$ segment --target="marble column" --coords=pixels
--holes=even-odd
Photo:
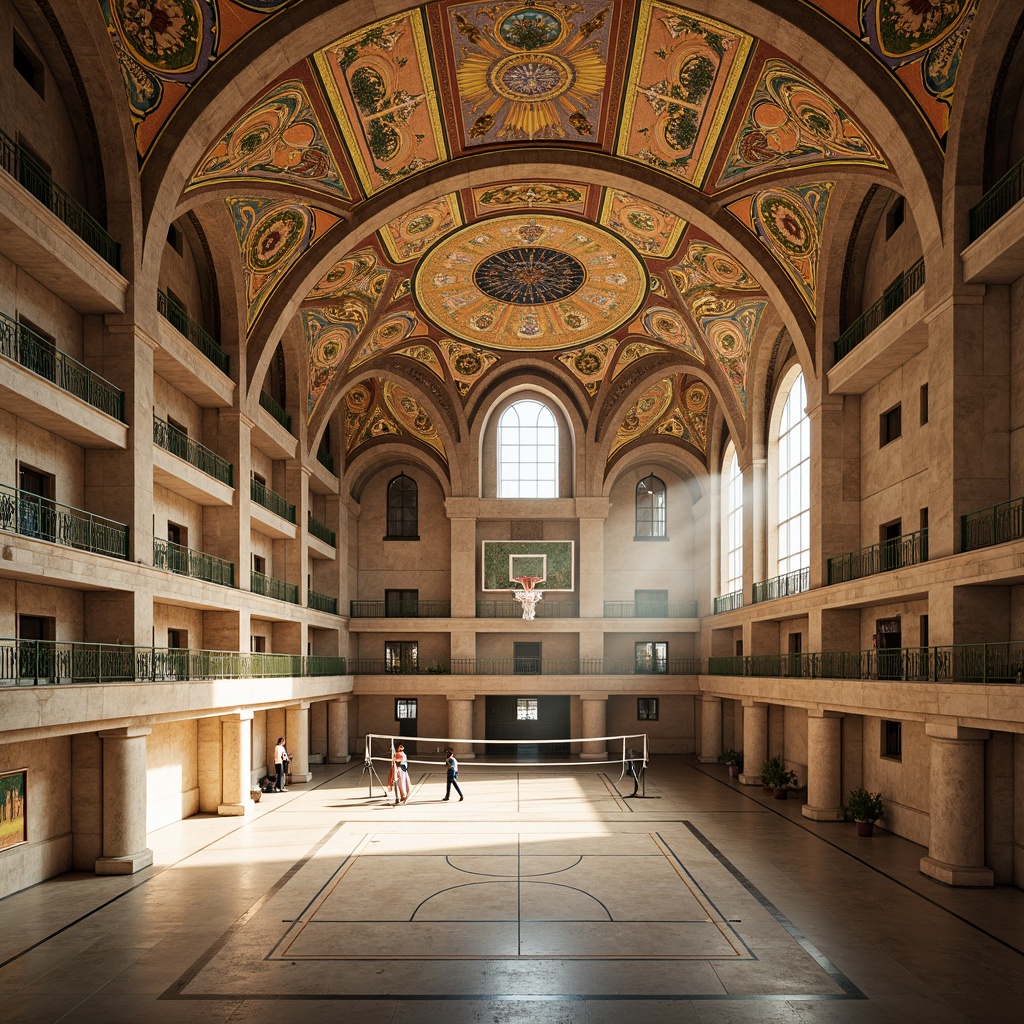
[[[843,716],[839,713],[819,710],[809,710],[807,720],[808,771],[807,784],[807,801],[802,808],[802,815],[813,820],[843,820],[841,780],[841,725]]]
[[[245,710],[221,718],[221,782],[222,800],[217,810],[218,816],[242,816],[254,805],[251,797],[252,781],[252,722],[255,714],[250,710]]]
[[[475,752],[472,744],[473,734],[473,720],[474,696],[448,696],[448,733],[456,758],[461,761],[475,759]],[[462,739],[468,742],[457,742]]]
[[[722,752],[722,729],[723,713],[722,698],[708,694],[701,694],[701,741],[699,759],[702,763],[717,763],[719,756]]]
[[[95,874],[100,875],[132,874],[153,864],[153,853],[146,845],[147,781],[146,738],[152,731],[148,728],[123,728],[99,732],[103,742],[103,775],[102,856],[95,862]]]
[[[743,754],[744,770],[738,778],[741,783],[747,785],[761,785],[760,767],[767,758],[768,705],[745,701],[743,707]]]
[[[291,784],[305,783],[311,781],[312,775],[309,769],[309,701],[286,708],[286,744],[290,759],[287,782]]]
[[[347,763],[351,760],[349,731],[349,708],[351,701],[351,695],[347,695],[327,701],[328,727],[328,745],[327,762],[333,764]]]
[[[959,727],[955,724],[927,723],[926,734],[930,739],[930,827],[929,854],[919,862],[922,873],[948,885],[981,887],[994,885],[994,872],[985,865],[984,741],[989,737],[989,731]]]
[[[607,744],[604,739],[607,729],[607,694],[599,696],[589,695],[581,697],[582,736],[587,737],[601,737],[582,743],[580,756],[581,760],[603,761],[608,759]]]

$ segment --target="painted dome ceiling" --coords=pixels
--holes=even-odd
[[[444,458],[444,437],[459,437],[461,417],[484,381],[520,363],[563,377],[604,424],[609,464],[643,436],[677,441],[706,458],[709,416],[723,415],[733,433],[744,432],[755,352],[785,337],[806,359],[813,350],[823,250],[832,208],[880,182],[899,191],[906,152],[915,149],[939,167],[960,58],[978,0],[810,0],[793,6],[791,25],[755,2],[728,7],[750,13],[746,25],[659,0],[444,2],[406,9],[385,1],[372,9],[395,12],[364,24],[358,3],[306,11],[301,0],[99,0],[125,82],[145,190],[173,189],[178,215],[190,209],[201,224],[228,225],[239,255],[251,362],[282,338],[294,348],[312,434],[340,408],[349,455],[372,438],[403,435]],[[842,85],[870,78],[878,86],[870,103]],[[898,152],[885,150],[897,124],[914,124]],[[182,178],[179,153],[186,136],[196,152]],[[832,71],[840,49],[850,70],[847,78]]]

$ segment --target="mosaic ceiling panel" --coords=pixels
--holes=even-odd
[[[342,403],[345,417],[345,448],[349,461],[359,449],[368,443],[389,436],[401,436],[420,443],[437,453],[446,464],[448,460],[444,445],[432,420],[417,398],[405,387],[399,383],[372,377],[355,385],[346,392]]]
[[[418,258],[436,241],[455,228],[461,226],[463,222],[456,195],[452,193],[438,198],[387,224],[380,232],[381,239],[392,259],[397,263],[409,262]]]
[[[672,255],[686,226],[686,221],[653,203],[643,201],[628,193],[615,189],[605,189],[598,222],[626,239],[641,253],[646,256],[666,258]]]
[[[627,446],[643,437],[673,438],[692,446],[705,456],[707,449],[707,426],[711,401],[710,388],[702,381],[684,374],[678,374],[653,382],[626,412],[617,430],[608,455],[609,464]]]
[[[547,182],[520,182],[472,189],[474,213],[478,216],[487,215],[514,209],[535,209],[556,208],[561,212],[583,213],[591,190],[585,185],[545,181]]]

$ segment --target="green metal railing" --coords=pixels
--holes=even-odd
[[[296,524],[296,507],[285,499],[252,476],[250,492],[252,500],[290,522]]]
[[[129,526],[5,485],[0,485],[0,530],[116,558],[127,559],[129,555]]]
[[[351,675],[365,675],[400,673],[419,674],[435,674],[442,671],[446,674],[459,675],[513,675],[526,674],[549,675],[622,675],[649,674],[649,670],[639,668],[633,659],[554,659],[519,657],[520,658],[454,659],[440,664],[414,665],[411,661],[388,665],[384,659],[348,659],[347,666]],[[658,674],[681,675],[695,675],[702,673],[702,662],[698,659],[668,659]]]
[[[507,600],[477,600],[476,605],[476,618],[522,618],[523,606],[513,599]],[[578,602],[556,600],[545,598],[538,601],[535,607],[535,618],[553,619],[560,618],[579,618],[579,606]]]
[[[192,319],[182,307],[162,291],[158,291],[157,301],[159,313],[183,336],[211,362],[226,375],[229,373],[230,357],[213,337],[199,323]]]
[[[44,685],[294,677],[317,677],[347,674],[346,658],[341,657],[309,656],[129,646],[0,638],[0,685]]]
[[[609,618],[697,618],[697,601],[651,601],[616,602],[604,601],[604,617]]]
[[[771,578],[767,580],[754,583],[753,587],[752,602],[755,604],[797,594],[804,592],[810,588],[809,568],[803,568],[798,570]]]
[[[154,538],[154,567],[167,570],[196,579],[231,587],[235,586],[235,567],[233,563],[209,554],[158,538]]]
[[[266,390],[261,390],[259,398],[259,404],[266,411],[289,432],[291,432],[291,417],[275,399]]]
[[[846,329],[834,343],[834,362],[838,362],[922,287],[925,280],[925,265],[922,257],[895,282],[887,288],[883,296]]]
[[[330,546],[336,547],[336,537],[335,532],[331,530],[324,524],[313,517],[312,513],[309,512],[307,522],[308,528],[308,532]]]
[[[1024,537],[1024,498],[1017,498],[961,516],[961,551],[968,551],[989,546]]]
[[[161,419],[154,414],[153,423],[155,444],[210,476],[229,486],[233,486],[233,466],[214,452],[200,443],[190,438],[185,433]]]
[[[970,241],[974,241],[1005,214],[1024,197],[1024,159],[1013,166],[982,198],[970,211],[969,219]]]
[[[120,271],[120,245],[79,202],[53,181],[51,177],[23,147],[16,143],[5,133],[0,130],[0,166],[44,205],[91,248],[116,270]]]
[[[330,451],[325,448],[319,448],[316,455],[317,461],[332,473],[335,473],[334,465],[334,461]]]
[[[307,592],[307,606],[315,610],[336,614],[338,610],[338,599],[327,595],[321,594],[309,589]]]
[[[714,598],[713,605],[713,614],[717,614],[735,610],[743,606],[743,591],[740,589]]]
[[[255,570],[251,570],[250,590],[254,593],[294,604],[299,604],[298,586],[268,576]]]
[[[850,581],[928,561],[927,529],[908,534],[852,552],[828,560],[828,584]]]
[[[1000,684],[1021,684],[1024,679],[1024,642],[993,643],[794,654],[779,654],[708,658],[708,675],[840,679]]]
[[[124,392],[70,356],[56,348],[54,344],[25,325],[0,312],[0,354],[10,359],[109,416],[125,423],[125,411]]]
[[[446,618],[451,616],[451,601],[441,600],[385,600],[381,601],[350,601],[350,618],[419,617],[427,617]]]

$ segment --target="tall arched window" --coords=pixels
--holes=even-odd
[[[741,590],[743,586],[743,478],[734,446],[730,444],[725,463],[723,498],[724,512],[724,563],[723,593],[730,593]]]
[[[418,534],[418,486],[415,480],[402,474],[390,481],[387,491],[387,538],[416,538]]]
[[[793,383],[783,409],[777,442],[778,448],[778,571],[780,575],[798,571],[809,567],[810,532],[809,515],[809,490],[810,426],[806,411],[807,400],[804,380],[802,372]]]
[[[654,475],[649,475],[637,483],[635,501],[635,537],[640,538],[662,538],[666,536],[666,523],[667,493],[665,483]]]
[[[501,415],[498,425],[498,498],[558,498],[558,428],[552,412],[539,401],[528,399],[513,403]]]

